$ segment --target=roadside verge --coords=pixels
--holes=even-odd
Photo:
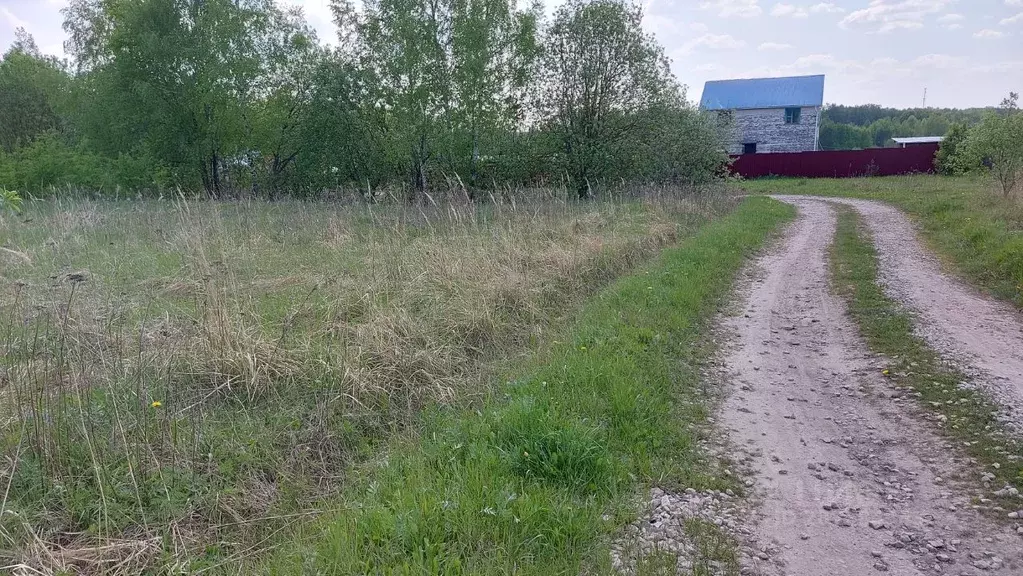
[[[610,536],[636,518],[640,485],[702,489],[731,487],[730,481],[709,474],[697,446],[695,424],[706,419],[699,366],[712,352],[704,331],[745,261],[796,211],[790,206],[765,198],[748,198],[730,215],[711,223],[634,274],[616,282],[586,304],[561,340],[528,377],[506,384],[504,393],[476,412],[435,411],[418,438],[394,443],[385,457],[363,471],[333,512],[302,528],[297,540],[267,567],[271,573],[409,573],[548,574],[605,571],[610,566]]]

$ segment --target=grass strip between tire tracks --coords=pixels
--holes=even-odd
[[[973,481],[979,481],[982,471],[995,475],[989,486],[996,491],[1009,484],[1023,490],[1023,445],[1004,433],[1004,427],[995,417],[996,407],[980,393],[963,386],[968,378],[952,365],[944,360],[913,332],[914,317],[898,303],[885,295],[878,283],[877,255],[872,241],[858,214],[851,207],[839,206],[836,236],[831,252],[833,282],[838,293],[846,300],[849,312],[872,350],[885,356],[889,362],[886,374],[897,386],[917,398],[921,405],[930,412],[936,425],[982,466]],[[1006,498],[1003,503],[1006,510],[1017,510],[1020,500]]]
[[[639,485],[724,489],[732,481],[716,478],[699,454],[694,425],[706,418],[699,368],[712,349],[701,330],[726,297],[739,268],[795,210],[771,199],[749,197],[730,215],[711,223],[631,276],[617,281],[586,304],[562,338],[525,378],[509,383],[479,411],[434,410],[428,417],[421,436],[392,445],[387,457],[359,476],[337,510],[302,528],[297,545],[282,551],[267,570],[274,573],[549,574],[609,571],[609,536],[635,518]]]
[[[844,197],[883,201],[896,206],[916,221],[927,244],[952,269],[973,284],[1023,309],[1023,199],[1005,197],[994,190],[994,184],[989,178],[974,176],[955,177],[931,175],[904,176],[834,179],[762,179],[743,182],[741,187],[749,192]]]

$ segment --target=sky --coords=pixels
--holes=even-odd
[[[900,108],[922,106],[925,90],[927,107],[968,107],[997,105],[1010,91],[1023,92],[1023,0],[726,0],[643,0],[645,28],[664,46],[678,80],[688,86],[688,98],[698,101],[707,80],[814,74],[826,74],[825,102],[850,105],[871,103]],[[0,0],[0,50],[5,52],[19,26],[31,33],[42,51],[64,57],[61,9],[68,0]],[[326,0],[277,0],[283,5],[299,5],[324,42],[336,38]],[[549,15],[562,0],[545,0]]]

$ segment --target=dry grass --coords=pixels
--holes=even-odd
[[[422,408],[436,402],[472,403],[487,395],[498,367],[543,347],[574,304],[732,203],[721,195],[684,196],[670,189],[634,198],[581,204],[515,198],[514,203],[417,207],[349,206],[317,203],[103,202],[72,200],[27,204],[23,217],[0,216],[0,288],[0,440],[5,458],[0,464],[0,554],[10,570],[26,574],[59,572],[133,574],[145,567],[201,569],[218,566],[243,554],[258,554],[277,533],[302,518],[342,484],[351,463],[370,457],[386,436],[413,426]]]

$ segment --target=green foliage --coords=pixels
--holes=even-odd
[[[42,56],[31,37],[26,34],[23,29],[18,29],[14,45],[0,58],[0,153],[10,153],[20,146],[26,145],[42,134],[61,129],[63,124],[60,113],[71,79],[60,63],[55,58]]]
[[[876,105],[856,106],[845,106],[830,104],[823,109],[820,138],[821,149],[829,150],[854,149],[892,146],[891,139],[895,137],[934,136],[945,136],[956,126],[971,126],[980,122],[987,110],[981,109],[955,110],[951,109],[912,109],[904,110],[885,108]]]
[[[981,158],[984,164],[990,167],[1001,188],[1004,195],[1010,197],[1023,177],[1023,114],[1010,108],[1002,115],[988,114],[980,124],[971,131],[967,146],[974,158]]]
[[[16,213],[21,213],[23,205],[23,200],[17,191],[13,190],[8,190],[0,186],[0,211],[7,210]]]
[[[161,180],[162,173],[158,164],[144,156],[120,155],[112,158],[98,154],[84,147],[74,148],[67,145],[57,134],[51,132],[38,135],[31,144],[17,149],[11,154],[0,153],[0,186],[33,191],[38,195],[46,195],[62,189],[70,189],[103,192],[108,194],[123,193],[132,193],[164,187],[167,183]]]
[[[358,11],[348,0],[331,0],[339,37],[336,49],[323,46],[298,9],[282,9],[275,0],[72,0],[63,12],[73,68],[41,55],[24,32],[0,65],[0,149],[8,153],[6,173],[5,180],[42,194],[61,184],[96,192],[123,189],[177,187],[189,192],[201,189],[212,196],[307,195],[353,186],[369,197],[406,194],[411,201],[432,188],[474,198],[481,190],[568,180],[586,197],[604,185],[635,181],[701,182],[711,178],[725,161],[716,131],[687,103],[660,46],[641,29],[642,11],[627,0],[578,1],[563,6],[547,27],[539,3],[522,10],[513,0],[369,1]],[[42,137],[48,138],[61,159],[44,167],[36,149],[20,155]]]
[[[953,176],[962,175],[980,166],[980,159],[973,156],[967,144],[970,132],[969,128],[964,124],[957,123],[952,126],[942,142],[935,160],[938,171],[945,175]]]
[[[589,196],[597,182],[608,179],[632,178],[641,175],[654,179],[706,178],[725,162],[714,126],[686,103],[683,91],[670,71],[669,62],[661,46],[642,29],[642,9],[622,0],[572,0],[559,8],[546,35],[538,80],[537,106],[542,118],[542,125],[556,137],[558,167],[567,173],[577,188],[580,198]]]
[[[820,128],[820,148],[824,150],[843,150],[868,148],[873,144],[872,139],[867,130],[850,125],[837,123],[825,117],[822,121]]]

